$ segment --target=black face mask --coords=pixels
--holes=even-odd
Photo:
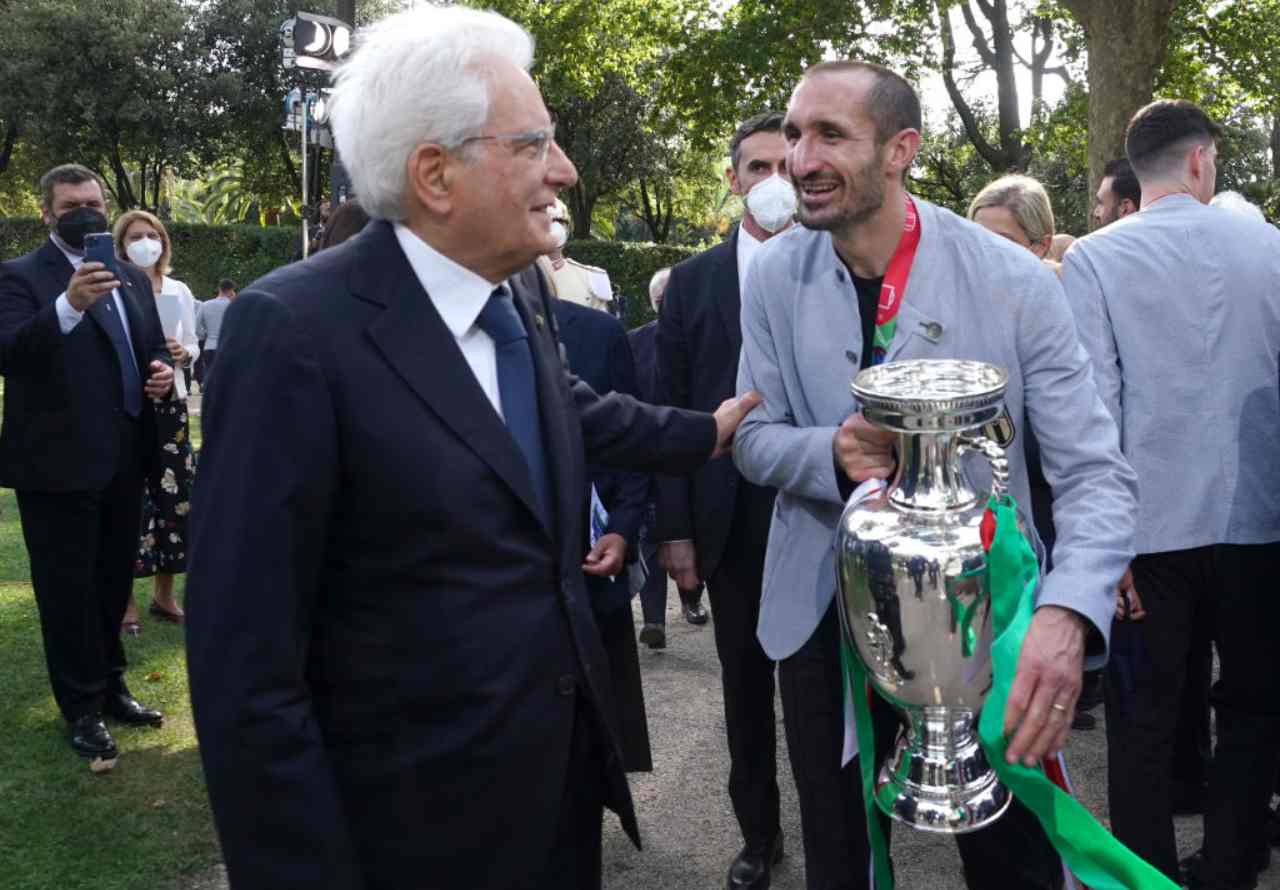
[[[101,212],[91,207],[81,206],[67,212],[56,219],[55,231],[60,239],[75,250],[83,250],[85,235],[93,233],[105,232],[109,230],[108,220]]]

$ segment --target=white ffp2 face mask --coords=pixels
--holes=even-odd
[[[779,174],[775,174],[756,184],[749,192],[744,201],[748,210],[754,219],[762,228],[771,233],[778,232],[792,221],[797,207],[797,197],[793,186]]]
[[[163,245],[159,240],[145,237],[126,245],[126,253],[131,262],[141,268],[148,269],[155,265],[163,252]]]
[[[567,227],[563,222],[557,221],[551,222],[551,233],[555,243],[555,249],[560,250],[567,242],[569,233]]]

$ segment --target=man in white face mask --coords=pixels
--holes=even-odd
[[[729,791],[745,845],[730,865],[727,885],[732,890],[768,887],[771,868],[782,855],[776,763],[773,665],[756,638],[764,557],[775,491],[747,483],[729,460],[715,460],[690,477],[658,477],[659,558],[683,594],[705,581],[709,591],[722,676],[730,760]],[[744,198],[745,213],[729,240],[673,267],[657,324],[657,402],[688,407],[715,405],[735,392],[741,337],[739,320],[740,295],[752,258],[762,243],[791,226],[797,198],[786,174],[781,112],[755,115],[740,126],[730,142],[730,165],[726,173],[731,190]]]

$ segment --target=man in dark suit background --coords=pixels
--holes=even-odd
[[[638,582],[644,622],[638,639],[652,649],[666,648],[665,619],[667,596],[667,576],[658,563],[657,487],[655,482],[652,486],[640,535],[642,581]],[[657,370],[656,339],[658,323],[655,319],[626,333],[634,356],[641,401],[657,402]],[[704,625],[709,617],[701,602],[702,588],[700,584],[689,591],[680,590],[682,614],[690,624]],[[659,313],[671,269],[665,266],[652,276],[648,288],[651,305],[655,314]]]
[[[686,591],[705,579],[710,595],[717,650],[721,664],[730,764],[729,791],[745,844],[729,869],[729,889],[768,887],[771,867],[782,855],[776,763],[776,726],[774,708],[774,665],[756,638],[764,560],[775,491],[753,485],[741,477],[731,460],[714,460],[691,477],[659,479],[660,558],[679,588]],[[751,117],[737,129],[730,144],[731,168],[726,172],[733,192],[744,197],[745,215],[729,240],[672,268],[657,327],[657,401],[674,406],[701,409],[735,393],[740,345],[740,290],[756,247],[791,224],[796,196],[785,176],[786,142],[781,131],[783,114],[772,112]]]
[[[68,723],[72,748],[82,756],[111,765],[119,752],[102,716],[127,725],[160,725],[162,715],[134,701],[124,681],[126,659],[118,631],[132,587],[140,518],[144,465],[155,437],[151,398],[165,398],[172,387],[173,373],[149,279],[128,264],[117,262],[118,278],[101,263],[84,261],[84,236],[109,231],[103,188],[93,171],[70,163],[52,169],[41,178],[42,217],[50,229],[50,240],[32,252],[0,265],[0,372],[5,378],[4,422],[0,440],[0,484],[15,489],[28,554],[51,685],[58,707]]]
[[[553,248],[548,209],[577,173],[556,143],[549,115],[531,78],[533,41],[522,28],[494,13],[426,4],[370,25],[336,78],[332,127],[355,192],[373,220],[359,236],[253,283],[233,302],[204,407],[208,430],[193,501],[187,632],[192,703],[213,811],[232,887],[429,888],[436,890],[599,888],[603,806],[613,808],[634,840],[638,831],[621,761],[609,668],[582,576],[588,464],[683,473],[722,451],[755,396],[727,403],[717,416],[645,406],[623,395],[600,396],[563,370],[549,320],[551,295],[531,263]]]
[[[587,465],[589,485],[607,516],[606,522],[590,504],[587,520],[589,549],[583,563],[587,589],[604,644],[613,683],[624,766],[627,771],[650,771],[652,763],[626,564],[635,560],[640,531],[650,492],[650,477],[644,473]],[[616,392],[640,398],[635,364],[628,339],[620,322],[608,313],[556,298],[552,305],[571,372],[600,395]]]

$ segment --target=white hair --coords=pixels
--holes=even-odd
[[[360,30],[352,56],[337,70],[332,98],[331,124],[338,152],[362,206],[374,218],[401,220],[406,216],[407,161],[415,147],[432,141],[452,150],[485,125],[489,115],[490,85],[483,69],[486,58],[506,59],[527,72],[533,63],[533,38],[519,25],[495,13],[462,7],[426,5],[401,12]]]
[[[671,271],[670,267],[665,267],[656,271],[650,280],[648,289],[652,308],[657,312],[657,302],[664,292],[666,288]]]
[[[1238,192],[1227,190],[1216,194],[1210,201],[1210,205],[1265,223],[1266,219],[1263,211]]]

